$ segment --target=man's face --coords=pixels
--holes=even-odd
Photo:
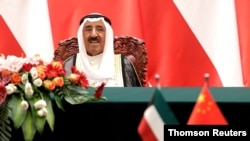
[[[102,20],[101,20],[94,22],[86,21],[83,28],[83,38],[86,49],[88,55],[93,56],[97,55],[103,52],[104,48],[105,42],[106,29],[104,23],[103,24]]]

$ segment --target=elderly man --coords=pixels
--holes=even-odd
[[[140,87],[141,85],[136,72],[132,63],[124,56],[120,54],[114,54],[114,48],[113,41],[114,37],[110,19],[105,16],[98,13],[93,13],[83,17],[80,21],[80,25],[77,34],[79,49],[79,53],[77,54],[71,59],[65,62],[65,67],[67,71],[71,67],[69,66],[76,65],[77,69],[81,71],[85,74],[89,81],[90,86],[97,86],[101,84],[99,83],[105,82],[107,87]]]

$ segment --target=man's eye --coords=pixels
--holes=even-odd
[[[90,28],[85,28],[85,31],[92,31],[92,29]]]
[[[105,30],[102,28],[97,28],[97,31],[103,32]]]

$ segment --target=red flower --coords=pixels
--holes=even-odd
[[[62,62],[57,62],[58,64],[56,65],[52,63],[47,65],[45,69],[46,76],[49,77],[53,78],[59,76],[65,75],[66,73],[65,69],[63,68],[59,65],[57,65],[61,63]]]
[[[81,72],[77,70],[75,66],[72,66],[71,68],[71,72],[77,74],[83,74]]]
[[[100,86],[97,87],[94,95],[95,98],[100,98],[102,95],[103,90],[105,85],[107,84],[103,82]]]
[[[79,80],[80,85],[86,88],[86,90],[89,86],[88,80],[87,79],[85,75],[81,74]]]
[[[2,82],[0,82],[0,105],[4,102],[7,96],[7,91],[5,87],[5,84]]]
[[[2,72],[0,72],[0,105],[4,102],[7,96],[7,91],[5,87],[5,86],[10,80],[10,71],[6,70],[2,70]]]
[[[11,72],[9,70],[3,69],[1,73],[0,71],[0,82],[6,84],[11,80]]]
[[[88,80],[87,79],[85,75],[79,71],[77,70],[75,66],[73,66],[71,67],[71,71],[74,75],[75,74],[79,75],[79,81],[80,85],[86,88],[86,90],[89,86]]]
[[[25,65],[24,63],[20,71],[30,71],[30,70],[32,67],[33,66],[29,63],[25,63]]]

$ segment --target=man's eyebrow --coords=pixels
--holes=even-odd
[[[97,25],[94,27],[103,27],[104,29],[104,26],[102,25]]]

